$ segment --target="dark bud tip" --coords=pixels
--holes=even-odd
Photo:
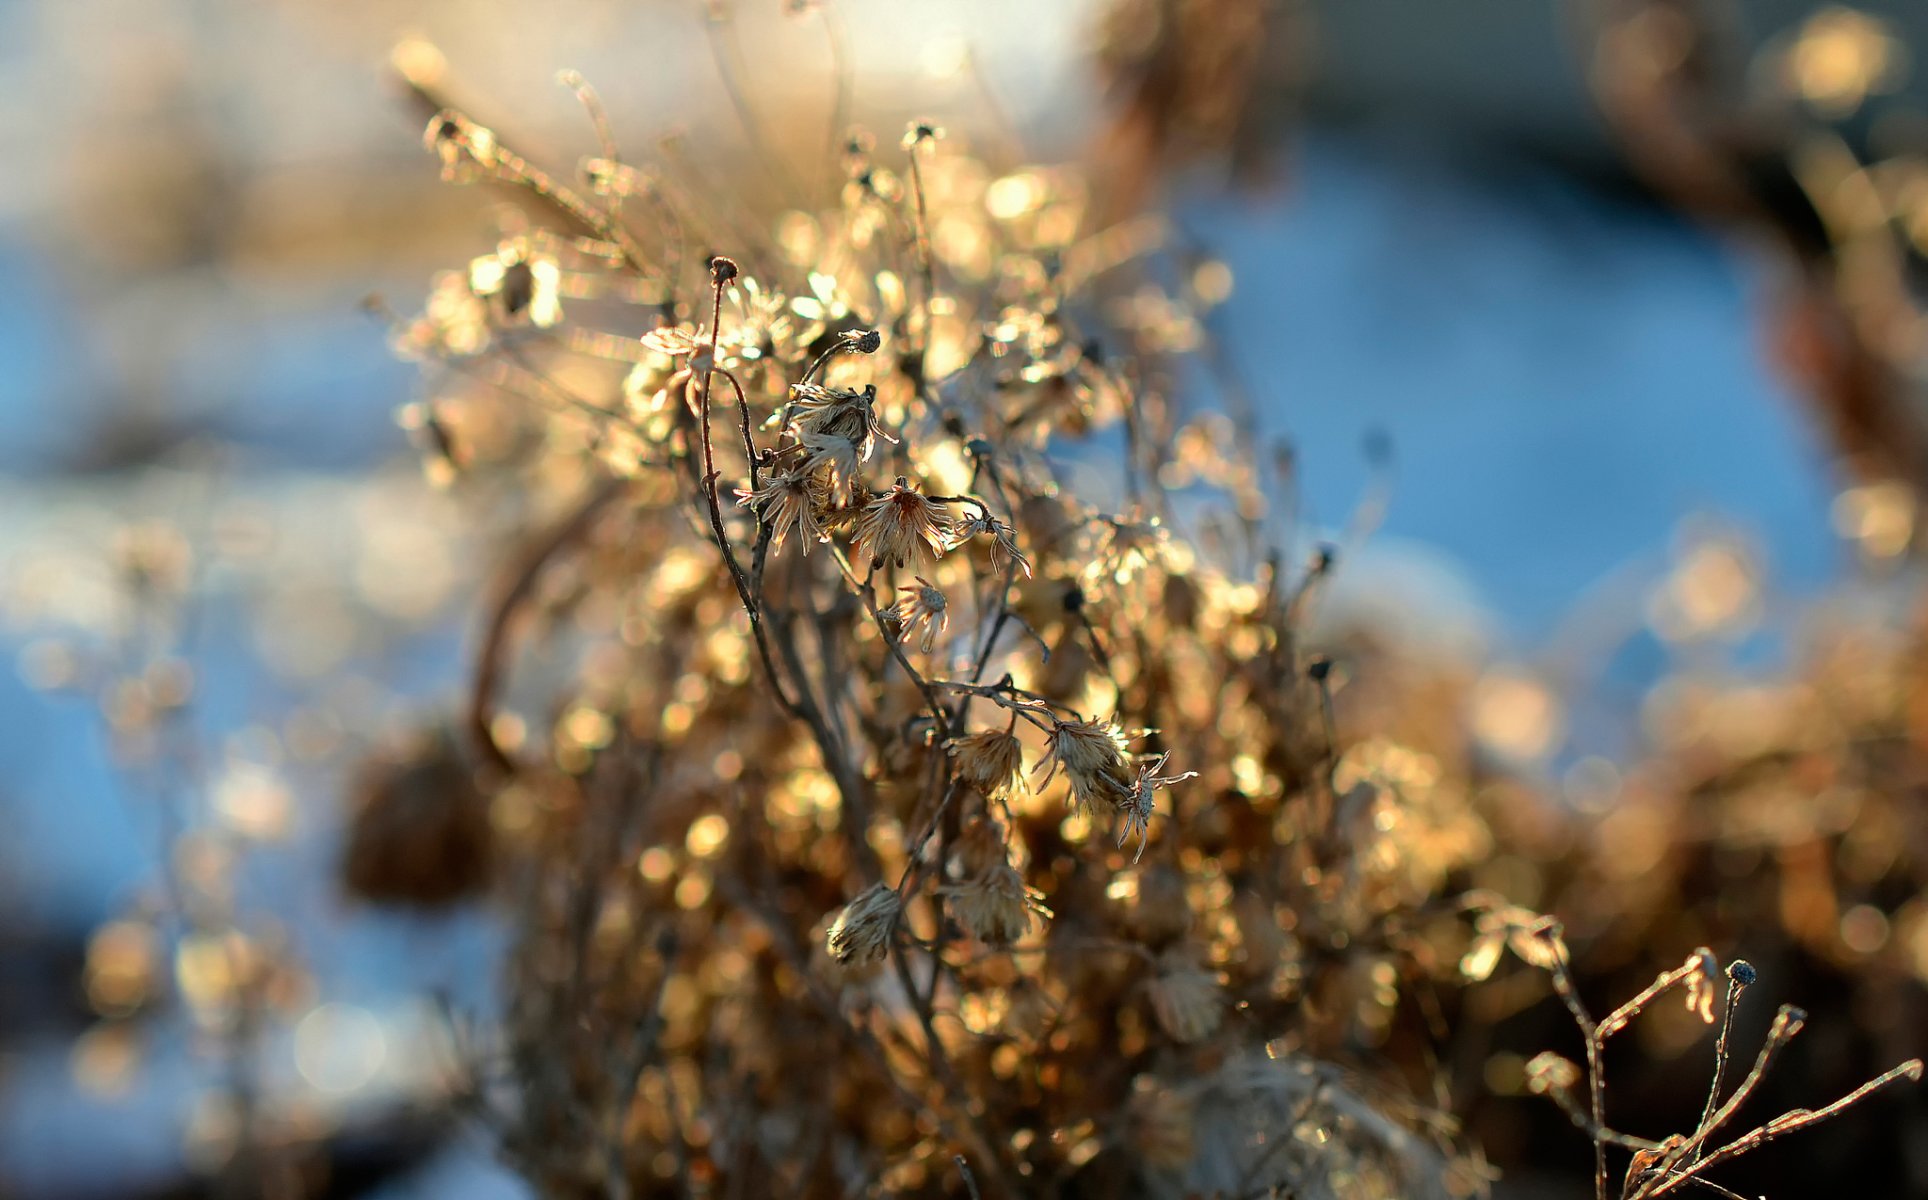
[[[717,256],[709,260],[713,286],[720,287],[732,281],[738,277],[739,271],[736,263],[727,257]]]
[[[1334,545],[1327,543],[1319,545],[1314,555],[1312,569],[1316,574],[1323,574],[1331,570],[1336,560],[1338,551]]]
[[[1065,593],[1063,597],[1063,606],[1068,613],[1077,613],[1082,611],[1086,602],[1086,597],[1081,587],[1073,585]]]
[[[1307,674],[1313,681],[1323,683],[1329,678],[1332,668],[1332,662],[1328,657],[1320,656],[1312,659],[1307,668]]]
[[[851,345],[856,351],[866,354],[875,353],[881,346],[881,333],[874,329],[855,331],[851,336]]]
[[[1752,985],[1758,977],[1757,970],[1747,961],[1737,959],[1728,966],[1726,973],[1731,981],[1743,987]]]

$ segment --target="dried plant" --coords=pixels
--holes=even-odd
[[[1734,1014],[1743,992],[1759,978],[1753,965],[1737,959],[1722,973],[1710,949],[1696,949],[1681,966],[1659,974],[1652,983],[1601,1020],[1593,1018],[1581,998],[1570,966],[1571,956],[1558,921],[1506,904],[1495,896],[1474,895],[1467,902],[1480,912],[1481,937],[1461,966],[1471,978],[1486,978],[1496,965],[1497,947],[1508,946],[1532,965],[1548,972],[1554,989],[1576,1024],[1586,1047],[1584,1067],[1549,1051],[1536,1056],[1525,1070],[1529,1089],[1552,1099],[1595,1145],[1595,1200],[1609,1200],[1609,1147],[1633,1152],[1620,1189],[1621,1200],[1648,1200],[1692,1185],[1729,1197],[1737,1194],[1704,1177],[1706,1170],[1833,1117],[1902,1078],[1919,1083],[1924,1068],[1920,1059],[1905,1061],[1819,1109],[1793,1109],[1721,1144],[1716,1137],[1761,1084],[1779,1051],[1799,1033],[1807,1018],[1802,1009],[1781,1005],[1753,1066],[1726,1099],[1722,1098]],[[1607,1124],[1603,1060],[1607,1042],[1666,993],[1683,991],[1687,1008],[1709,1026],[1717,1020],[1715,999],[1724,976],[1726,988],[1719,1012],[1713,1076],[1699,1120],[1692,1132],[1655,1142],[1618,1132]]]
[[[1419,959],[1406,925],[1482,841],[1464,797],[1431,796],[1423,812],[1389,789],[1337,787],[1324,669],[1299,650],[1298,622],[1332,557],[1294,570],[1264,515],[1265,480],[1222,403],[1182,392],[1226,277],[1146,219],[1093,229],[1074,173],[985,162],[917,121],[889,154],[856,133],[842,147],[845,182],[828,204],[753,214],[749,195],[724,200],[678,156],[645,166],[622,159],[592,91],[569,76],[603,144],[572,184],[540,168],[469,113],[442,108],[425,136],[449,180],[502,186],[529,206],[467,270],[444,275],[422,316],[394,321],[397,344],[429,367],[437,391],[412,413],[434,476],[463,491],[562,513],[531,555],[508,565],[482,642],[468,721],[493,805],[518,930],[499,1060],[476,1063],[475,1101],[500,1124],[506,1154],[550,1195],[727,1189],[800,1195],[948,1187],[959,1154],[985,1196],[1244,1176],[1251,1187],[1325,1178],[1320,1195],[1366,1196],[1388,1179],[1433,1180],[1454,1156],[1445,1120],[1395,1120],[1335,1079],[1310,1091],[1226,1066],[1271,1041],[1294,1072],[1385,1028]],[[1236,1138],[1214,1129],[1188,1161],[1173,1115],[1155,1144],[1127,1136],[1146,1090],[1204,1102],[1237,1079],[1277,1097]],[[581,631],[553,645],[582,668],[536,721],[504,709],[520,629],[542,608]]]
[[[508,932],[500,1010],[460,1017],[458,1100],[542,1195],[1479,1195],[1495,1174],[1454,1121],[1488,1035],[1560,1010],[1485,1001],[1507,985],[1460,990],[1512,953],[1545,972],[1586,1044],[1582,1063],[1542,1054],[1523,1074],[1593,1141],[1596,1196],[1624,1155],[1623,1198],[1723,1189],[1708,1172],[1920,1070],[1913,1059],[1828,1104],[1729,1135],[1740,1105],[1779,1096],[1767,1070],[1803,1020],[1783,1009],[1753,1070],[1725,1092],[1733,1013],[1753,971],[1698,951],[1598,1022],[1579,997],[1650,973],[1652,950],[1744,936],[1777,977],[1848,984],[1854,1006],[1892,1011],[1878,1061],[1916,1052],[1928,960],[1927,855],[1911,804],[1926,748],[1922,634],[1830,649],[1775,691],[1672,679],[1664,734],[1602,815],[1577,812],[1483,759],[1478,672],[1431,648],[1402,646],[1327,611],[1315,653],[1307,630],[1335,560],[1267,502],[1281,488],[1218,364],[1211,315],[1235,281],[1156,217],[1113,210],[1188,138],[1259,149],[1300,28],[1287,8],[1221,1],[1127,5],[1158,18],[1148,39],[1115,22],[1106,67],[1130,97],[1106,162],[1093,169],[1017,163],[917,120],[893,146],[845,129],[841,72],[828,188],[770,150],[821,141],[775,135],[731,80],[751,153],[670,138],[626,158],[592,89],[569,73],[598,149],[564,172],[449,103],[421,45],[403,59],[435,167],[506,202],[468,259],[432,280],[418,314],[386,314],[397,350],[422,364],[425,394],[400,417],[473,545],[502,540],[460,711],[430,713],[373,753],[353,784],[342,883],[361,900],[421,909],[493,896]],[[171,956],[180,994],[231,1066],[215,1158],[230,1178],[289,1165],[308,1129],[282,1121],[255,1088],[263,1029],[316,1003],[290,955],[232,896],[237,816],[174,830],[165,887],[95,935],[85,982],[105,1028],[158,999]],[[1654,1142],[1607,1125],[1607,1042],[1672,990],[1718,1031],[1714,1080],[1690,1132]],[[160,653],[102,677],[103,715],[168,792],[157,807],[188,812],[185,667]],[[162,537],[131,546],[124,581],[151,623],[185,595],[181,547]],[[1882,490],[1859,495],[1856,537],[1887,560],[1913,537],[1912,501]],[[1666,1062],[1615,1063],[1620,1103]],[[722,21],[710,26],[720,61],[736,55]]]

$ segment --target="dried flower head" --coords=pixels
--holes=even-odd
[[[1222,1018],[1222,994],[1216,976],[1198,965],[1196,950],[1182,944],[1166,951],[1159,959],[1157,972],[1146,986],[1157,1023],[1174,1040],[1186,1043],[1195,1042],[1211,1035],[1218,1027]]]
[[[795,384],[790,389],[792,409],[791,425],[801,441],[810,437],[843,439],[850,442],[861,460],[868,461],[877,437],[896,442],[879,423],[875,409],[875,388],[870,386],[855,390],[823,387],[812,384]]]
[[[899,588],[906,596],[889,610],[890,617],[899,625],[903,637],[908,639],[915,630],[922,630],[918,648],[927,653],[933,650],[937,637],[948,628],[947,600],[943,592],[921,576],[917,576],[916,583]]]
[[[1479,910],[1475,920],[1476,936],[1460,962],[1461,975],[1470,982],[1489,978],[1507,947],[1528,964],[1544,969],[1553,967],[1565,950],[1556,924],[1529,909],[1509,904],[1491,893],[1477,893],[1467,898],[1469,905]]]
[[[881,883],[870,886],[847,905],[827,932],[827,946],[835,961],[843,965],[879,961],[888,954],[897,922],[901,915],[901,899],[895,890]]]
[[[949,528],[949,520],[943,508],[914,489],[905,477],[899,476],[890,490],[867,504],[858,519],[855,534],[855,548],[860,558],[869,561],[873,570],[889,562],[901,567],[914,560],[930,562],[942,553]]]
[[[497,855],[487,796],[477,787],[473,769],[450,730],[440,729],[416,737],[411,744],[375,758],[363,767],[357,780],[341,869],[343,883],[350,894],[376,904],[434,908],[470,898],[488,884]]]
[[[730,292],[737,316],[729,335],[731,343],[737,348],[737,357],[750,362],[794,354],[799,348],[799,323],[791,312],[788,299],[780,292],[762,287],[755,278],[743,277]]]
[[[1195,1155],[1194,1108],[1187,1098],[1171,1087],[1145,1076],[1135,1080],[1127,1112],[1133,1150],[1142,1161],[1151,1166],[1170,1171],[1182,1170]]]
[[[1686,1005],[1689,1011],[1697,1014],[1705,1024],[1711,1024],[1715,1021],[1714,1004],[1718,989],[1717,982],[1722,976],[1717,961],[1710,950],[1703,946],[1687,962],[1691,969],[1684,980],[1686,992]]]
[[[707,330],[703,327],[684,324],[660,326],[641,335],[639,340],[644,347],[656,353],[673,358],[687,357],[696,354],[708,344]]]
[[[1571,1092],[1581,1082],[1580,1068],[1571,1060],[1550,1051],[1537,1054],[1525,1067],[1525,1078],[1528,1089],[1537,1094],[1547,1094],[1553,1092]]]
[[[1109,813],[1130,799],[1133,788],[1127,776],[1124,733],[1111,723],[1100,721],[1057,721],[1048,737],[1048,751],[1038,767],[1047,771],[1043,781],[1046,785],[1062,770],[1068,780],[1075,805],[1095,813]]]
[[[800,440],[805,455],[799,469],[801,473],[824,476],[832,487],[841,486],[854,497],[860,485],[857,476],[860,460],[859,444],[842,437],[828,435],[806,434]]]
[[[495,253],[472,259],[469,269],[469,287],[479,297],[494,298],[509,321],[526,321],[540,328],[555,326],[562,318],[560,299],[560,268],[555,256],[534,251],[525,238],[504,240]]]
[[[795,529],[807,556],[812,542],[828,542],[828,535],[817,515],[827,503],[826,487],[814,476],[801,471],[771,475],[754,491],[737,489],[738,504],[753,508],[761,522],[771,529],[771,549],[773,553],[781,551],[788,534]]]
[[[441,177],[445,182],[458,183],[471,182],[496,165],[498,147],[493,131],[476,124],[454,110],[443,110],[432,117],[424,131],[424,147],[437,155],[441,163]]]
[[[1160,774],[1170,756],[1167,752],[1139,767],[1137,776],[1123,798],[1118,801],[1121,819],[1118,837],[1119,847],[1134,833],[1140,840],[1135,862],[1141,858],[1148,835],[1150,819],[1155,810],[1155,790],[1198,776],[1196,770],[1168,776]]]
[[[1028,933],[1036,916],[1049,916],[1049,910],[1042,905],[1040,894],[1027,887],[1018,872],[1007,863],[998,863],[965,883],[940,889],[949,899],[951,910],[961,926],[979,941],[992,946],[1008,945]]]
[[[1014,564],[1027,579],[1032,576],[1030,560],[1017,549],[1014,527],[987,513],[974,513],[957,525],[952,546],[960,545],[980,534],[988,534],[992,537],[991,564],[993,571],[1002,572]]]
[[[986,730],[950,740],[948,746],[958,777],[987,796],[1009,796],[1023,790],[1024,780],[1021,742],[1012,732],[1001,730]]]
[[[476,354],[487,348],[491,339],[487,302],[475,293],[466,274],[450,271],[438,276],[426,301],[422,315],[403,324],[392,337],[396,351],[407,357],[432,359],[458,358]]]

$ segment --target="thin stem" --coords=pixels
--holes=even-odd
[[[924,187],[918,152],[930,139],[925,129],[917,127],[907,151],[910,173],[915,222],[914,233],[921,287],[920,301],[922,316],[918,355],[917,382],[920,390],[926,386],[928,357],[932,339],[931,318],[935,290],[933,261]]]
[[[882,635],[888,649],[923,695],[939,729],[947,726],[947,713],[932,686],[913,665],[901,647],[900,641],[876,604],[872,588],[868,582],[859,580],[842,549],[833,544],[830,550],[844,577],[863,604]]]
[[[1753,977],[1753,970],[1747,963],[1738,961],[1729,967],[1729,987],[1726,994],[1722,1020],[1717,1038],[1715,1068],[1709,1091],[1697,1128],[1705,1127],[1711,1119],[1717,1105],[1729,1054],[1729,1037],[1739,999]],[[1698,1160],[1704,1153],[1704,1146],[1693,1153],[1692,1160]]]
[[[750,412],[744,390],[732,372],[720,367],[715,370],[730,384],[735,393],[738,405],[741,432],[743,439],[752,493],[761,488],[759,473],[759,454],[753,438]]]
[[[1754,1065],[1730,1098],[1688,1138],[1677,1145],[1654,1165],[1655,1177],[1635,1193],[1631,1200],[1647,1200],[1665,1190],[1669,1190],[1682,1176],[1673,1172],[1682,1161],[1699,1155],[1714,1133],[1727,1123],[1756,1088],[1761,1084],[1779,1051],[1799,1033],[1805,1022],[1805,1012],[1792,1006],[1783,1005],[1778,1011]],[[1691,1170],[1697,1170],[1724,1155],[1717,1151],[1700,1158]]]
[[[1598,1035],[1602,1042],[1619,1032],[1650,1003],[1661,995],[1693,978],[1706,975],[1712,960],[1712,952],[1704,947],[1695,951],[1683,965],[1660,975],[1637,995],[1616,1009],[1599,1024]]]
[[[1796,1109],[1780,1115],[1723,1147],[1708,1154],[1683,1170],[1670,1174],[1650,1190],[1643,1189],[1642,1196],[1658,1197],[1688,1182],[1698,1182],[1698,1175],[1719,1162],[1738,1157],[1782,1136],[1808,1128],[1838,1115],[1875,1092],[1902,1079],[1919,1082],[1924,1066],[1919,1059],[1911,1059],[1870,1080],[1846,1095],[1818,1110]]]
[[[546,566],[583,536],[606,505],[626,490],[626,480],[605,479],[512,566],[484,632],[478,652],[465,719],[475,748],[492,766],[510,775],[518,769],[514,761],[496,740],[493,732],[495,699],[505,670],[513,619],[528,599]]]
[[[1602,1063],[1602,1040],[1598,1035],[1598,1027],[1588,1013],[1579,995],[1567,961],[1567,952],[1558,923],[1549,919],[1536,932],[1551,949],[1553,957],[1550,972],[1556,992],[1575,1020],[1583,1036],[1587,1058],[1591,1126],[1596,1129],[1605,1129],[1604,1078]],[[1594,1142],[1596,1200],[1607,1200],[1606,1142],[1597,1138]]]

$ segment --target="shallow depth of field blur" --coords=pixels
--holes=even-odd
[[[1582,1041],[1523,928],[1536,912],[1560,919],[1578,992],[1600,1017],[1701,947],[1759,970],[1733,1026],[1732,1091],[1784,1003],[1808,1021],[1729,1132],[1831,1102],[1928,1048],[1928,631],[1916,513],[1928,489],[1928,10],[1906,4],[1324,0],[557,1],[15,0],[0,17],[0,814],[0,1196],[1259,1195],[1288,1168],[1328,1188],[1275,1194],[1593,1196],[1594,1148],[1547,1092],[1542,1050],[1582,1062]],[[929,696],[944,655],[911,631],[922,575],[861,560],[845,527],[771,548],[787,596],[838,595],[784,674],[858,683],[821,747],[774,700],[710,522],[756,537],[744,440],[783,441],[785,386],[821,352],[826,380],[884,397],[867,492],[840,466],[852,513],[902,475],[1015,522],[1023,573],[986,537],[946,548],[950,627],[996,695]],[[445,104],[596,203],[579,164],[606,155],[564,69],[593,85],[636,184],[627,220],[677,208],[677,234],[636,235],[661,279],[562,248],[561,318],[491,308],[537,248],[588,238],[511,182],[458,182],[474,143],[422,134]],[[1907,1079],[1708,1175],[1744,1196],[1928,1195],[1928,1097]],[[1605,1055],[1607,1123],[1652,1144],[1701,1120],[1717,1032],[1669,994]],[[1070,711],[1132,734],[1129,766],[1163,767],[1149,825],[1075,809],[1043,764]],[[712,311],[785,329],[736,348],[746,407],[715,382],[717,508],[689,417]],[[942,739],[1010,719],[1033,795],[919,791],[952,767]],[[908,899],[886,970],[837,964],[841,905],[902,871]],[[1020,937],[969,936],[970,856],[1007,837],[1023,903]],[[974,371],[979,342],[1000,357],[1001,433],[924,370]],[[1091,293],[1046,303],[1044,277],[1097,257]],[[868,245],[888,264],[851,303],[836,289]],[[1075,501],[1101,536],[1042,540]],[[413,791],[470,807],[412,828]],[[713,311],[710,254],[743,272]],[[597,806],[628,787],[637,812],[603,827]],[[883,330],[875,377],[854,349],[860,328]],[[563,562],[517,577],[549,538]],[[873,135],[856,169],[841,124]]]

